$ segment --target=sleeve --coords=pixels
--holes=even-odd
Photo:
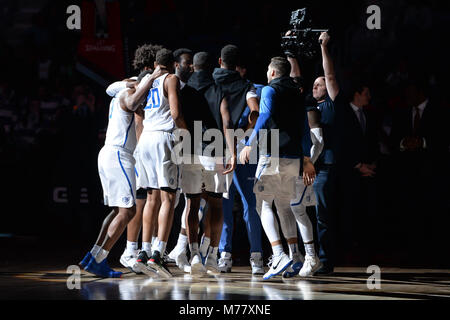
[[[120,81],[112,84],[106,89],[106,93],[111,97],[115,97],[120,91],[126,88],[126,82],[124,81]]]
[[[266,127],[268,120],[270,119],[273,107],[273,102],[275,94],[275,90],[268,86],[263,88],[261,95],[260,110],[260,114],[257,121],[254,129],[252,134],[248,140],[245,146],[250,146],[257,136],[259,131],[260,130]]]
[[[246,99],[247,101],[252,98],[256,98],[257,99],[259,98],[257,94],[257,90],[253,84],[252,84],[248,91],[247,90]]]

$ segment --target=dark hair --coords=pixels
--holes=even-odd
[[[210,56],[209,53],[205,52],[199,52],[195,54],[193,58],[193,65],[197,68],[201,70],[208,70],[211,68],[212,64],[210,60]]]
[[[354,97],[356,93],[357,93],[361,94],[364,90],[365,88],[369,88],[370,86],[368,82],[364,79],[360,78],[354,78],[351,82],[348,93],[349,95],[350,100],[353,100]]]
[[[225,66],[226,67],[234,70],[239,63],[239,50],[237,46],[233,45],[228,45],[221,49],[221,56],[222,62]]]
[[[189,49],[185,48],[182,48],[175,50],[173,53],[174,58],[176,62],[180,63],[181,61],[181,57],[184,53],[185,54],[193,55],[193,51]]]
[[[137,81],[140,82],[147,74],[151,74],[153,73],[149,70],[144,70],[146,71],[141,72],[138,77]]]
[[[145,44],[139,47],[138,47],[135,53],[135,57],[133,63],[133,67],[137,70],[141,71],[146,67],[153,69],[155,60],[156,58],[156,53],[163,48],[161,45]]]
[[[291,71],[291,66],[289,62],[286,58],[282,57],[275,57],[271,59],[271,64],[270,62],[271,67],[277,71],[277,75],[281,77],[288,76],[290,75]]]
[[[156,55],[156,62],[158,65],[162,65],[167,67],[174,63],[174,59],[172,51],[164,48],[160,50],[159,50]]]

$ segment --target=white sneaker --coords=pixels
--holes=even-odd
[[[121,256],[120,258],[120,262],[124,267],[137,274],[142,274],[139,269],[135,268],[136,260],[137,260],[137,256],[139,252],[139,250],[137,250],[131,253],[129,252],[125,249],[125,250]]]
[[[176,263],[177,256],[185,250],[182,250],[178,244],[174,247],[174,248],[166,257],[166,262],[169,263]]]
[[[285,280],[286,279],[292,278],[298,275],[300,271],[303,266],[305,258],[300,254],[298,254],[293,256],[292,261],[293,259],[293,263],[283,272],[282,276]]]
[[[186,273],[190,273],[191,271],[191,266],[187,258],[186,252],[182,252],[177,256],[176,257],[175,262],[179,269],[184,272]]]
[[[190,268],[190,274],[194,276],[200,276],[206,274],[207,271],[205,267],[202,262],[202,260],[199,254],[197,254],[191,259]]]
[[[231,273],[232,263],[231,253],[226,252],[222,252],[218,264],[218,268],[221,273]]]
[[[262,254],[260,253],[252,253],[251,256],[250,260],[250,264],[252,269],[252,274],[255,275],[264,275],[264,268]]]
[[[269,280],[269,279],[278,275],[288,268],[292,263],[293,262],[289,257],[289,256],[284,253],[279,256],[276,257],[272,256],[269,262],[270,269],[269,270],[263,277],[264,280]]]
[[[211,255],[208,255],[206,259],[205,266],[206,268],[208,273],[210,273],[214,275],[218,275],[221,273],[218,267],[217,259],[218,258]]]
[[[307,255],[303,266],[299,273],[300,278],[301,277],[308,277],[313,276],[315,272],[319,270],[322,266],[322,264],[317,256],[309,256]]]

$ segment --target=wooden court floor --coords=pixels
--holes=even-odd
[[[217,276],[207,275],[201,278],[195,278],[183,273],[174,266],[168,265],[175,276],[171,279],[156,279],[143,275],[137,275],[125,269],[115,268],[125,273],[121,279],[100,279],[82,270],[79,277],[79,288],[72,273],[67,273],[67,268],[37,267],[0,267],[0,300],[36,300],[205,300],[435,300],[450,299],[450,270],[381,268],[380,286],[376,288],[369,288],[368,283],[375,284],[369,278],[372,274],[367,273],[367,268],[337,268],[335,274],[305,279],[297,278],[286,280],[280,276],[264,282],[261,276],[252,276],[249,267],[233,267],[232,273]]]

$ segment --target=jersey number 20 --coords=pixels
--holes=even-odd
[[[145,108],[146,109],[159,108],[161,104],[160,102],[160,98],[158,88],[154,88],[150,90],[147,100],[147,104]]]

